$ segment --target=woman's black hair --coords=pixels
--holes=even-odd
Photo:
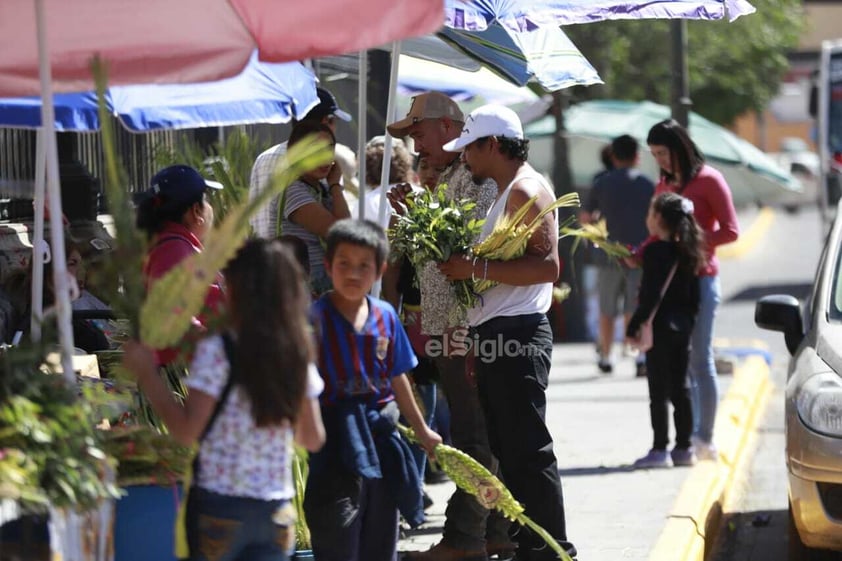
[[[290,147],[296,144],[304,138],[310,135],[322,133],[328,134],[335,145],[336,141],[335,135],[329,126],[318,121],[303,120],[298,122],[294,125],[288,140],[288,146]]]
[[[237,336],[233,365],[237,382],[245,391],[250,401],[253,418],[258,427],[275,425],[295,420],[305,393],[308,369],[314,358],[314,347],[308,320],[309,294],[301,269],[291,249],[277,240],[251,239],[241,248],[224,270],[229,299],[231,316]]]
[[[136,228],[145,231],[150,238],[162,230],[167,223],[182,223],[185,213],[196,204],[201,202],[204,197],[204,192],[195,200],[188,202],[172,200],[161,193],[155,195],[144,193],[137,204],[136,213]]]
[[[673,119],[667,119],[652,126],[647,137],[647,145],[653,145],[664,146],[669,150],[673,168],[671,172],[661,169],[662,176],[670,182],[676,182],[676,169],[677,169],[680,182],[679,187],[679,192],[693,179],[705,163],[704,155],[690,137],[686,129]]]
[[[667,230],[671,238],[678,245],[680,266],[689,272],[695,273],[705,265],[706,259],[704,244],[704,235],[693,214],[689,200],[675,193],[665,192],[657,196],[652,203],[652,208],[660,217],[663,225]]]

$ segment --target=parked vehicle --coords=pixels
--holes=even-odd
[[[762,328],[782,332],[792,357],[789,364],[785,397],[786,462],[788,471],[788,485],[790,520],[789,533],[790,560],[842,559],[842,218],[838,212],[824,248],[811,295],[802,305],[792,295],[771,295],[758,300],[755,310],[755,323]]]

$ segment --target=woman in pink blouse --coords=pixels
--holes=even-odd
[[[717,460],[717,452],[713,442],[713,428],[719,396],[718,384],[712,346],[714,320],[721,295],[716,247],[737,240],[739,228],[729,186],[720,172],[705,163],[704,157],[687,132],[676,120],[669,119],[658,123],[650,129],[647,140],[651,153],[661,169],[661,176],[654,195],[667,191],[678,193],[693,202],[695,219],[704,232],[707,261],[699,274],[701,300],[698,318],[692,335],[689,368],[693,406],[694,428],[693,443],[698,459]]]

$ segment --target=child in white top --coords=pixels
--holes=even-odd
[[[313,346],[307,319],[308,293],[301,270],[291,252],[278,241],[251,240],[241,249],[225,270],[226,298],[230,321],[226,333],[208,337],[198,344],[187,381],[190,391],[183,404],[175,400],[158,375],[151,350],[135,342],[126,343],[124,365],[137,376],[140,387],[177,441],[186,444],[201,443],[189,496],[186,523],[191,560],[211,559],[285,561],[289,554],[289,519],[281,515],[294,493],[291,477],[292,439],[313,452],[325,441],[317,399],[324,385],[313,365]]]

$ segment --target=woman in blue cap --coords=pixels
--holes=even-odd
[[[155,280],[163,276],[171,269],[190,256],[203,250],[202,240],[213,224],[213,209],[208,201],[208,189],[222,189],[221,183],[206,180],[192,167],[180,164],[163,168],[152,178],[150,189],[136,195],[137,212],[136,223],[138,228],[146,232],[150,243],[143,267],[143,273],[147,291]],[[212,284],[205,302],[207,309],[216,309],[222,302],[221,286],[217,278]],[[157,352],[158,365],[170,363],[177,357],[177,349],[168,349]]]

